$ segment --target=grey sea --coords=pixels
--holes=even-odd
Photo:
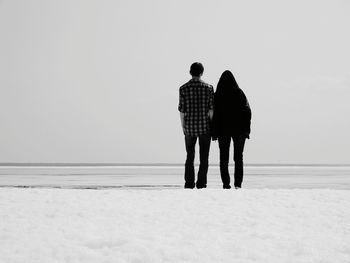
[[[59,164],[61,165],[4,165],[0,166],[0,187],[46,188],[98,189],[170,189],[183,188],[184,181],[183,176],[184,169],[183,165],[78,165]],[[350,165],[345,165],[246,165],[243,183],[243,188],[254,189],[258,188],[279,189],[350,189]],[[222,188],[219,169],[218,166],[210,165],[208,173],[208,188]],[[233,167],[230,167],[231,179],[233,182]]]

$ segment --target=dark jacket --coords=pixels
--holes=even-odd
[[[212,125],[212,136],[214,140],[221,136],[238,136],[243,135],[247,138],[249,138],[250,131],[251,117],[251,110],[247,99],[243,91],[239,88],[234,88],[227,90],[223,93],[216,92],[214,96],[214,113]]]

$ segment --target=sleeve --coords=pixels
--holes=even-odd
[[[244,93],[243,93],[245,101],[244,106],[244,130],[246,134],[248,137],[249,139],[249,135],[251,130],[251,119],[252,115],[250,106],[248,101]]]
[[[209,110],[214,110],[214,91],[212,85],[209,90],[209,94],[208,107]]]
[[[215,140],[218,138],[218,112],[219,108],[217,104],[215,103],[216,99],[215,98],[215,94],[214,96],[213,102],[214,106],[214,110],[213,119],[211,125],[211,135],[214,141]]]
[[[185,101],[184,95],[182,90],[180,88],[179,93],[179,101],[178,110],[183,113],[185,113],[186,112]]]

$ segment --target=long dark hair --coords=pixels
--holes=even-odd
[[[220,95],[226,96],[224,95],[232,94],[232,91],[235,89],[239,89],[239,87],[231,71],[227,70],[222,73],[222,74],[217,85],[216,94],[222,96]]]

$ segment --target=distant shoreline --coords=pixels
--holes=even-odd
[[[185,165],[181,163],[16,163],[12,163],[0,163],[0,167],[131,167],[129,166],[138,167],[152,167],[156,166],[161,167],[177,166],[180,167]],[[247,167],[350,167],[350,164],[306,164],[280,163],[276,164],[270,163],[248,163],[244,165]],[[219,164],[209,164],[214,167],[219,166]]]

